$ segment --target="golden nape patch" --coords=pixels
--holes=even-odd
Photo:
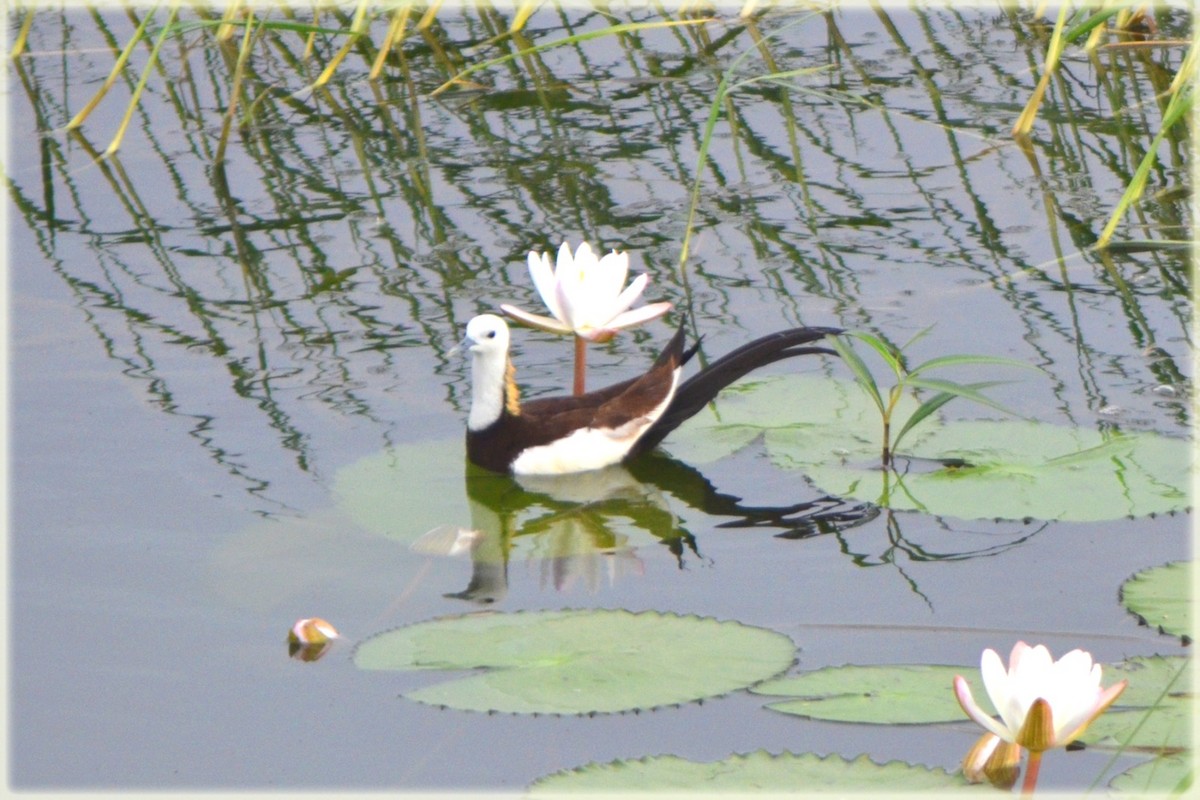
[[[512,361],[508,360],[505,372],[505,405],[509,414],[516,416],[520,414],[520,394],[519,389],[515,381],[515,367]]]

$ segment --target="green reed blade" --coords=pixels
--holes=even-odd
[[[21,26],[11,49],[10,58],[16,58],[20,56],[24,50],[33,21],[34,10],[30,8],[25,10]]]
[[[859,339],[877,352],[893,372],[898,380],[903,381],[906,370],[898,354],[885,342],[872,334],[861,331],[848,331],[845,335]]]
[[[928,387],[938,383],[946,388],[920,405],[913,413],[895,436],[891,444],[893,453],[898,447],[900,442],[908,432],[944,405],[957,397],[975,400],[1005,410],[982,394],[978,390],[1005,383],[1004,381],[985,381],[964,385],[945,382],[929,382]],[[920,385],[919,381],[909,381],[910,385]]]
[[[913,368],[909,372],[909,376],[913,377],[932,369],[950,366],[985,364],[1003,366],[1011,366],[1042,371],[1040,367],[1017,359],[995,356],[959,354],[936,357],[924,362]]]
[[[1043,72],[1025,108],[1013,127],[1012,134],[1017,137],[1028,135],[1042,103],[1046,89],[1057,67],[1059,59],[1066,43],[1063,34],[1069,8],[1069,4],[1064,3],[1060,10],[1059,15],[1048,46],[1043,68]]]
[[[863,388],[881,413],[885,413],[885,404],[873,376],[865,363],[843,335],[828,337],[830,343],[855,375],[856,380]]]
[[[560,39],[527,47],[502,56],[471,65],[455,75],[431,92],[431,96],[437,96],[455,84],[461,82],[467,75],[532,54],[553,48],[604,37],[650,29],[703,24],[711,21],[711,18],[692,20],[671,20],[659,22],[623,23],[597,30],[568,36]]]
[[[251,46],[252,37],[255,27],[253,23],[254,13],[252,9],[248,12],[247,22],[236,65],[231,87],[229,104],[223,123],[220,137],[214,158],[215,163],[220,164],[224,162],[226,149],[240,97]]]
[[[1158,149],[1166,135],[1173,126],[1189,114],[1194,103],[1194,88],[1190,84],[1181,91],[1174,94],[1164,114],[1162,126],[1152,141],[1109,220],[1094,246],[1097,250],[1107,247],[1117,227],[1129,208],[1143,193],[1151,170],[1158,157]]]
[[[405,2],[395,10],[392,16],[387,32],[367,78],[372,81],[377,80],[395,43],[403,39],[412,8],[412,2]]]
[[[135,46],[144,38],[146,29],[159,7],[155,4],[144,16],[130,40],[122,50],[108,76],[97,92],[87,104],[67,123],[65,130],[70,131],[80,126],[109,91],[123,70]]]
[[[915,378],[908,381],[908,385],[918,388],[923,388],[964,398],[996,409],[1015,416],[1019,416],[1016,412],[982,393],[980,389],[995,385],[1000,385],[1009,381],[991,381],[972,384],[960,384],[950,381],[927,378]]]
[[[179,11],[179,5],[177,1],[171,5],[170,11],[166,24],[157,37],[145,66],[133,93],[117,132],[113,139],[101,157],[108,157],[115,153],[119,148],[150,75],[156,63],[162,46],[172,31],[172,25]]]
[[[523,0],[519,4],[513,19],[509,26],[508,31],[512,33],[523,30],[528,20],[536,9],[537,5],[537,0]]]

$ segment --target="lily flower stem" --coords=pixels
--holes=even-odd
[[[586,345],[586,341],[583,337],[575,336],[575,353],[574,380],[573,391],[576,396],[584,394],[585,390]]]
[[[1032,797],[1037,781],[1043,753],[1040,751],[1034,751],[1030,750],[1028,756],[1028,760],[1022,790],[1022,797]]]

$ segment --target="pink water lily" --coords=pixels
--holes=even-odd
[[[955,692],[960,705],[971,718],[1000,739],[1023,747],[1034,753],[1065,746],[1080,736],[1094,719],[1111,705],[1126,687],[1127,681],[1123,680],[1106,689],[1101,687],[1101,665],[1094,663],[1091,655],[1083,650],[1073,650],[1055,662],[1045,645],[1031,646],[1019,641],[1012,650],[1007,671],[996,651],[987,648],[982,655],[981,670],[984,685],[1001,718],[997,720],[986,713],[975,703],[966,680],[961,675],[954,678]]]
[[[565,241],[559,249],[555,269],[551,268],[549,254],[530,252],[528,256],[529,271],[535,286],[552,317],[531,313],[510,305],[502,305],[500,309],[515,319],[540,329],[563,334],[572,334],[590,341],[607,341],[620,329],[650,321],[665,314],[672,306],[669,302],[654,303],[630,310],[649,282],[649,275],[642,274],[625,287],[629,264],[628,253],[613,251],[598,259],[589,244],[582,242],[573,254]]]

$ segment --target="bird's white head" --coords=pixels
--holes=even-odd
[[[482,314],[470,320],[466,329],[466,345],[473,355],[472,404],[468,419],[468,428],[477,431],[486,428],[498,419],[506,405],[513,414],[517,412],[517,401],[516,388],[511,379],[508,355],[510,336],[508,325],[501,317],[490,314]]]
[[[508,326],[504,319],[496,315],[490,314],[484,314],[475,317],[469,321],[466,330],[466,336],[470,343],[468,349],[477,356],[486,356],[490,354],[499,354],[503,356],[508,350],[510,335]]]

